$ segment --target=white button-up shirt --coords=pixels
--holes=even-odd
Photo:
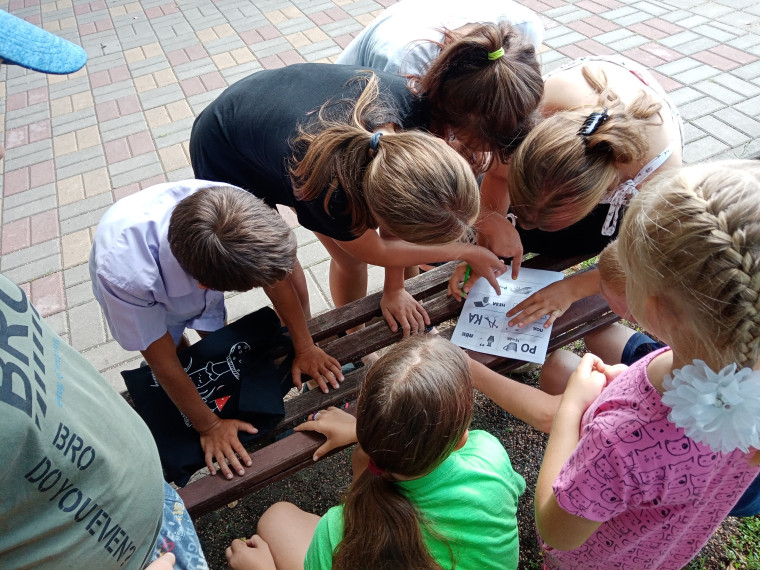
[[[104,311],[110,330],[119,344],[127,350],[144,350],[168,331],[177,344],[185,328],[207,331],[214,331],[223,326],[225,315],[223,292],[198,288],[198,282],[182,268],[172,253],[168,241],[168,230],[171,213],[178,202],[202,188],[221,184],[198,179],[156,185],[119,200],[107,210],[98,225],[90,255],[89,267],[94,294]]]

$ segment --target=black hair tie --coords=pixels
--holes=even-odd
[[[608,109],[604,108],[603,112],[592,112],[585,120],[577,134],[583,137],[587,137],[593,134],[609,118]]]

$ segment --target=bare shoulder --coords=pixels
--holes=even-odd
[[[582,74],[582,66],[578,65],[555,73],[545,80],[544,94],[541,104],[541,111],[544,116],[549,116],[555,113],[574,109],[588,105],[593,105],[598,100],[598,96],[584,78]]]

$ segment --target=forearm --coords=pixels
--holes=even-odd
[[[582,272],[576,273],[563,280],[571,289],[576,296],[576,300],[595,295],[600,293],[600,275],[598,269],[594,268]]]
[[[385,267],[408,267],[424,263],[466,259],[470,256],[476,255],[482,249],[472,244],[457,242],[440,245],[419,245],[396,239],[380,237],[376,231],[368,230],[358,239],[348,242],[338,242],[339,246],[355,258],[370,264]]]
[[[404,267],[386,267],[385,270],[383,291],[386,292],[396,291],[404,288]]]
[[[584,411],[576,406],[563,403],[558,408],[551,431],[540,470],[535,493],[535,517],[537,530],[542,539],[549,545],[560,550],[570,550],[578,547],[590,536],[599,525],[599,523],[572,515],[561,508],[554,493],[553,486],[563,466],[578,445],[581,419]]]
[[[181,365],[177,356],[173,340],[168,332],[164,336],[154,342],[146,349],[141,352],[154,374],[157,381],[177,407],[189,420],[194,428],[200,433],[204,433],[216,423],[218,419],[203,401],[196,387]]]
[[[293,341],[294,348],[297,352],[313,345],[313,340],[309,331],[304,313],[295,290],[289,278],[286,278],[269,287],[264,288],[264,292],[272,302],[275,309],[287,328]]]
[[[553,396],[532,387],[503,376],[489,369],[485,366],[470,358],[469,361],[475,387],[495,403],[509,413],[536,429],[549,434],[561,397]]]
[[[444,262],[455,260],[466,260],[470,256],[476,254],[477,250],[475,245],[466,243],[454,243],[442,245],[419,245],[399,240],[383,240],[381,246],[373,256],[374,260],[367,263],[387,267],[406,267],[426,263]]]

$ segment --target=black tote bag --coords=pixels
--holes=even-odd
[[[265,434],[284,417],[283,396],[293,387],[290,369],[292,362],[292,344],[275,312],[268,306],[212,333],[178,354],[180,362],[196,386],[203,400],[216,415],[224,419],[238,419],[252,423],[258,430],[257,434],[239,433],[240,441],[245,444]],[[154,436],[167,480],[183,487],[195,471],[206,465],[199,435],[157,382],[149,367],[143,366],[137,369],[121,372],[137,411],[145,421]],[[289,356],[277,367],[274,362],[274,351],[281,353],[284,346]]]

